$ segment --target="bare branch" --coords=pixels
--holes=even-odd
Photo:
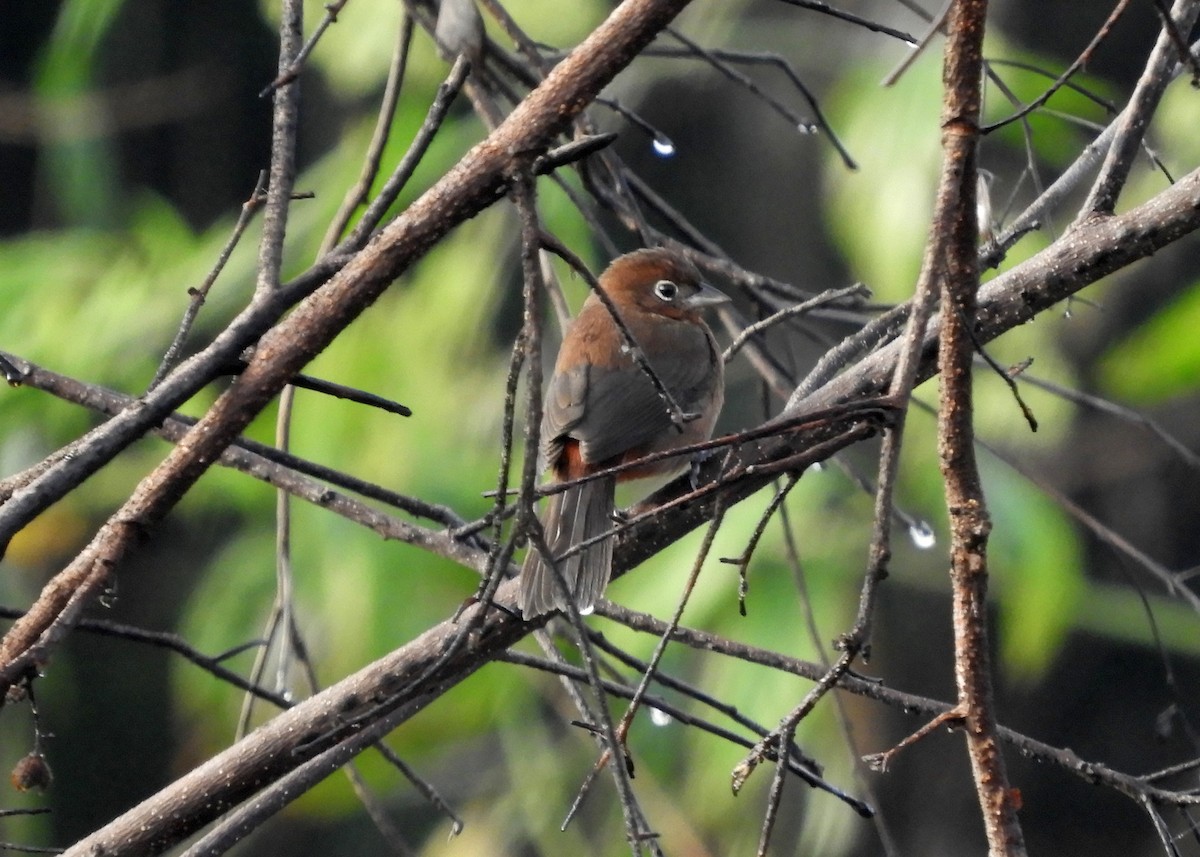
[[[1124,186],[1147,127],[1178,62],[1176,43],[1170,27],[1163,27],[1146,67],[1127,106],[1118,119],[1118,130],[1101,168],[1100,174],[1080,212],[1079,218],[1112,214],[1120,193]],[[1195,0],[1176,0],[1170,14],[1181,32],[1189,32],[1200,13],[1200,3]]]
[[[39,601],[0,643],[0,674],[9,679],[27,667],[30,649],[50,626],[60,627],[64,611],[81,607],[99,593],[110,571],[139,532],[158,521],[298,370],[376,299],[389,284],[452,227],[503,195],[505,176],[515,157],[526,157],[543,151],[557,132],[686,5],[687,0],[631,0],[617,9],[521,103],[497,130],[468,153],[455,168],[382,231],[379,237],[266,337],[243,374],[154,473],[150,474],[79,556],[45,588]],[[291,289],[268,289],[258,302],[276,311]],[[217,341],[229,346],[247,332],[236,320]],[[16,495],[0,512],[0,524],[17,502]],[[96,447],[110,457],[117,449],[97,442]],[[159,387],[166,397],[170,378]]]
[[[1082,68],[1089,62],[1095,50],[1110,34],[1117,22],[1128,7],[1129,0],[1118,0],[1118,3],[1092,39],[1081,53],[1042,95],[1025,105],[1009,117],[981,128],[981,134],[987,134],[1022,118],[1042,106]]]
[[[229,238],[219,254],[216,262],[200,286],[190,289],[191,300],[178,330],[166,352],[156,373],[149,386],[151,391],[159,384],[164,376],[175,367],[181,356],[192,327],[212,287],[236,247],[254,215],[266,200],[264,191],[268,173],[262,171],[251,194],[243,204],[238,218]]]
[[[1017,818],[1018,802],[1010,788],[997,736],[987,624],[987,546],[991,525],[975,455],[972,368],[975,339],[969,328],[975,317],[979,275],[977,252],[979,228],[976,218],[977,156],[983,63],[982,52],[987,0],[964,0],[953,5],[947,23],[948,37],[943,78],[946,84],[942,126],[944,158],[943,182],[931,237],[942,306],[938,371],[942,381],[938,423],[939,453],[951,528],[950,550],[955,646],[955,673],[958,690],[957,715],[963,718],[977,795],[992,857],[1024,857],[1024,836]]]
[[[274,90],[274,104],[271,158],[255,291],[261,293],[275,290],[279,287],[283,256],[283,246],[296,169],[296,149],[299,121],[299,83],[294,80]],[[281,6],[279,66],[281,76],[292,67],[302,48],[303,4],[294,0],[285,0]]]

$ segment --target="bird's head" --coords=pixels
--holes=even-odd
[[[616,258],[600,277],[600,286],[618,307],[624,306],[674,318],[695,318],[703,308],[728,302],[728,296],[704,282],[700,273],[692,262],[676,252],[662,248],[650,248],[632,252]]]

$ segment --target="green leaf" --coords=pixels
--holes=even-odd
[[[1018,679],[1034,680],[1048,668],[1076,621],[1081,596],[1088,587],[1082,570],[1080,545],[1069,520],[1059,505],[1009,470],[988,472],[988,499],[994,525],[990,543],[990,571],[1000,611],[1000,658],[1009,675]]]
[[[1117,397],[1137,403],[1150,404],[1195,391],[1200,374],[1200,339],[1195,335],[1200,323],[1200,281],[1140,326],[1122,342],[1110,349],[1100,363],[1100,376],[1106,390]]]

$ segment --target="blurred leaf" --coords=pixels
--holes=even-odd
[[[1158,155],[1166,160],[1168,169],[1177,174],[1182,169],[1200,162],[1200,137],[1195,133],[1196,115],[1196,88],[1192,86],[1190,74],[1186,71],[1166,89],[1154,120],[1154,132],[1152,140]],[[1153,176],[1155,187],[1161,187],[1161,182],[1165,181],[1160,172],[1150,167],[1135,172],[1134,176]]]
[[[32,90],[42,102],[41,121],[47,124],[42,133],[46,141],[39,155],[39,180],[47,185],[60,214],[68,223],[107,227],[119,222],[121,191],[117,161],[111,138],[105,132],[109,124],[103,103],[90,96],[103,39],[124,6],[124,0],[93,0],[61,4],[59,18],[39,61]]]
[[[1024,121],[1013,121],[991,133],[986,139],[1004,142],[1014,150],[1024,153],[1029,145],[1036,163],[1054,168],[1064,168],[1077,157],[1078,151],[1095,133],[1085,123],[1107,124],[1112,118],[1106,109],[1069,85],[1058,89],[1042,107],[1027,115]],[[983,119],[985,124],[1008,120],[1018,108],[1043,96],[1062,69],[1061,60],[1024,51],[989,33],[988,56],[1026,64],[1031,67],[1044,70],[1046,74],[997,63],[993,68],[1017,101],[1016,105],[988,78]],[[1081,73],[1072,78],[1072,84],[1084,88],[1098,97],[1114,102],[1119,100],[1119,92],[1110,82]],[[1024,131],[1027,122],[1029,137]]]
[[[1173,397],[1193,395],[1200,372],[1200,346],[1194,333],[1200,324],[1200,281],[1196,281],[1134,330],[1122,341],[1114,344],[1099,362],[1099,376],[1105,389],[1114,396],[1135,404],[1156,404]],[[1195,93],[1186,74],[1169,86],[1155,118],[1153,144],[1166,160],[1165,167],[1176,175],[1183,165],[1195,164],[1200,158],[1200,141],[1195,133]],[[1143,157],[1136,163],[1127,189],[1122,198],[1123,207],[1134,205],[1161,191],[1168,182],[1166,177]]]
[[[901,301],[911,295],[919,270],[935,193],[941,157],[940,141],[930,130],[938,127],[940,66],[933,51],[913,64],[894,86],[885,89],[879,82],[892,70],[891,59],[861,62],[835,86],[827,101],[829,118],[860,163],[860,171],[848,173],[831,153],[826,155],[825,183],[829,199],[831,233],[853,265],[855,273],[885,301]],[[1073,159],[1083,140],[1091,133],[1062,118],[1034,113],[1028,120],[1033,130],[1029,141],[1035,161],[1063,166]],[[1012,123],[987,138],[981,151],[981,168],[1010,157],[996,148],[1006,148],[1026,158],[1026,140],[1021,123]],[[1100,122],[1108,121],[1102,109],[1086,97],[1065,87],[1053,96],[1048,107]],[[998,72],[1020,100],[1030,101],[1045,91],[1051,79],[1027,71],[998,67]],[[1057,67],[1050,59],[1014,50],[994,32],[989,34],[988,55],[1018,59],[1049,70]],[[1003,120],[1014,111],[1012,106],[993,84],[987,91],[986,121]],[[1009,266],[1029,256],[1048,243],[1045,237],[1037,234],[1025,238],[1008,255]],[[1003,210],[1013,187],[992,187],[994,216],[1013,215]],[[1090,79],[1086,84],[1102,96],[1111,95],[1111,87]],[[1016,204],[1029,197],[1028,181]]]
[[[45,567],[66,561],[86,544],[91,534],[89,522],[77,512],[78,503],[69,497],[66,501],[53,506],[14,535],[7,547],[4,557],[5,561],[17,567],[41,566]]]
[[[1087,589],[1079,543],[1074,530],[1061,507],[1007,469],[988,466],[986,476],[987,494],[993,525],[989,548],[991,586],[1000,610],[1000,659],[1008,675],[1031,682],[1046,671],[1076,623],[1080,608],[1080,597]]]
[[[939,139],[928,130],[937,127],[938,100],[930,94],[937,91],[938,63],[918,61],[893,88],[883,89],[878,81],[890,70],[884,62],[864,62],[835,87],[827,101],[828,116],[847,146],[860,161],[860,171],[848,173],[832,155],[826,157],[825,181],[828,194],[831,233],[852,262],[854,275],[865,282],[884,301],[900,301],[910,296],[919,270],[936,184],[940,156]]]
[[[1194,394],[1200,374],[1200,339],[1195,335],[1200,326],[1200,281],[1138,327],[1123,341],[1111,347],[1098,364],[1104,388],[1115,397],[1138,404],[1154,404],[1173,397]]]
[[[1080,629],[1112,639],[1137,645],[1148,649],[1159,650],[1160,644],[1169,651],[1195,658],[1200,656],[1200,636],[1196,632],[1196,610],[1189,604],[1153,593],[1161,592],[1160,585],[1138,571],[1132,574],[1142,592],[1131,586],[1093,585],[1082,595],[1078,612]],[[1148,614],[1147,609],[1153,613],[1153,621]]]
[[[357,0],[338,12],[336,23],[327,29],[316,49],[309,57],[308,64],[319,70],[339,95],[351,98],[361,97],[383,84],[395,47],[403,5],[390,0]],[[519,16],[522,23],[537,22],[537,27],[527,32],[539,44],[572,46],[590,31],[607,7],[593,0],[572,3],[570,15],[561,14],[560,4],[554,0],[525,0]],[[450,66],[436,54],[431,37],[417,27],[404,80],[406,87],[414,83],[424,86],[434,85],[444,78]],[[326,16],[326,6],[311,3],[306,9],[305,32],[309,35]],[[485,12],[484,17],[489,36],[505,49],[513,43]],[[260,2],[262,13],[277,27],[278,3]]]

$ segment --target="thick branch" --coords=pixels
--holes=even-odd
[[[388,704],[415,712],[537,627],[500,610],[492,610],[464,646],[450,659],[439,663],[460,626],[447,620],[388,657],[291,710],[67,852],[83,856],[91,846],[131,841],[130,854],[141,854],[173,824],[179,836],[198,826],[354,729],[352,714],[379,697],[394,694]],[[975,329],[981,341],[988,341],[1112,271],[1163,247],[1200,226],[1200,174],[1198,170],[1144,205],[1121,216],[1085,224],[1040,254],[981,288]],[[614,564],[617,571],[624,571],[705,521],[704,508],[710,498],[681,506],[637,527],[619,542]],[[857,367],[804,400],[804,410],[884,391],[894,372],[898,344],[862,360]],[[822,440],[844,445],[852,440],[833,436],[828,430],[765,441],[746,455],[761,464],[794,454]],[[724,488],[731,498],[743,497],[771,479],[750,477]],[[927,334],[927,357],[921,369],[924,378],[932,373],[936,332]],[[654,499],[669,499],[689,489],[686,478],[664,488]],[[497,591],[497,603],[514,604],[515,586],[509,582]],[[178,821],[169,823],[160,819],[169,807]]]
[[[1170,25],[1164,25],[1145,69],[1126,108],[1118,119],[1116,136],[1107,154],[1096,182],[1081,212],[1080,217],[1111,214],[1127,179],[1144,136],[1168,83],[1172,80],[1172,69],[1177,65],[1179,51],[1172,36]],[[1171,10],[1171,18],[1187,33],[1200,13],[1200,3],[1195,0],[1176,0]]]
[[[1118,216],[1082,222],[1045,250],[980,287],[974,325],[976,339],[983,345],[1111,273],[1166,247],[1200,227],[1200,170],[1195,170],[1146,203]],[[794,402],[776,419],[781,421],[834,406],[884,394],[891,383],[903,343],[895,341],[876,350],[814,392]],[[615,573],[633,566],[707,521],[714,500],[709,496],[671,514],[637,526],[617,543]],[[831,426],[819,437],[814,433],[765,440],[743,450],[743,457],[759,463],[783,459],[818,441],[833,443],[838,450],[852,442],[853,438],[834,439],[837,427]],[[940,317],[935,316],[925,337],[925,349],[918,376],[921,381],[932,377],[936,369],[936,346]],[[646,505],[665,503],[692,490],[687,478],[674,480],[646,501]],[[770,481],[770,475],[744,479],[727,488],[733,502],[748,496]],[[853,416],[843,422],[853,424]]]
[[[324,288],[270,338],[247,373],[223,399],[217,411],[138,493],[127,517],[115,517],[109,527],[135,529],[158,518],[232,436],[289,376],[370,302],[423,251],[454,224],[482,209],[501,192],[499,172],[519,145],[540,146],[599,82],[574,80],[561,70],[577,59],[583,48],[557,68],[550,79],[567,100],[553,106],[540,96],[539,109],[522,107],[449,175],[387,229],[360,259]],[[172,841],[327,747],[377,719],[380,711],[397,723],[443,693],[535,627],[493,610],[462,647],[447,655],[461,625],[445,622],[385,659],[276,720],[69,852],[81,854],[120,845],[122,853],[146,853],[153,843]],[[999,278],[983,290],[977,321],[980,341],[990,340],[1099,278],[1178,239],[1200,223],[1200,173],[1194,173],[1150,203],[1123,216],[1078,227],[1039,256]],[[840,423],[747,445],[738,462],[747,476],[722,487],[727,503],[748,495],[778,472],[774,464],[797,470],[874,430],[861,416],[848,416]],[[621,540],[617,568],[626,569],[705,520],[716,493],[668,511]],[[894,373],[897,349],[889,346],[804,399],[788,415],[883,392]],[[627,61],[631,44],[611,30],[585,44],[594,53],[580,62]],[[106,545],[99,536],[85,557],[98,565],[119,557],[131,533],[123,532]],[[658,4],[647,2],[622,5],[614,17],[627,14],[631,8],[668,19],[684,3]],[[928,333],[920,377],[932,375],[935,333]],[[641,40],[656,26],[649,17],[637,21]],[[498,603],[512,603],[512,586],[506,585],[498,592]],[[675,483],[662,497],[680,496],[683,483]]]
[[[472,149],[454,168],[400,215],[366,248],[262,340],[246,370],[159,467],[141,482],[128,501],[101,529],[80,555],[48,584],[25,618],[15,624],[0,644],[0,692],[33,662],[28,656],[36,644],[49,645],[78,610],[100,592],[111,570],[138,534],[162,518],[285,384],[411,265],[452,228],[503,195],[505,177],[517,161],[545,151],[556,134],[687,4],[687,0],[627,0],[548,76],[489,137]]]
[[[75,857],[118,853],[126,857],[161,853],[274,781],[381,719],[398,725],[528,633],[533,627],[506,613],[492,609],[468,646],[453,649],[460,625],[450,621],[442,623],[400,649],[271,720],[262,727],[64,852]],[[515,586],[508,584],[502,591],[502,599],[512,602]],[[462,624],[472,621],[477,605],[459,617]]]
[[[950,551],[958,706],[966,728],[967,745],[991,857],[1017,857],[1026,853],[999,742],[993,699],[986,619],[987,564],[986,553],[990,525],[974,448],[972,366],[975,346],[969,325],[974,318],[979,277],[977,254],[976,183],[982,72],[982,47],[987,0],[962,0],[953,5],[948,19],[944,74],[946,91],[943,118],[943,171],[932,235],[934,275],[940,285],[942,311],[938,360],[941,382],[938,428],[940,460],[951,527]]]

